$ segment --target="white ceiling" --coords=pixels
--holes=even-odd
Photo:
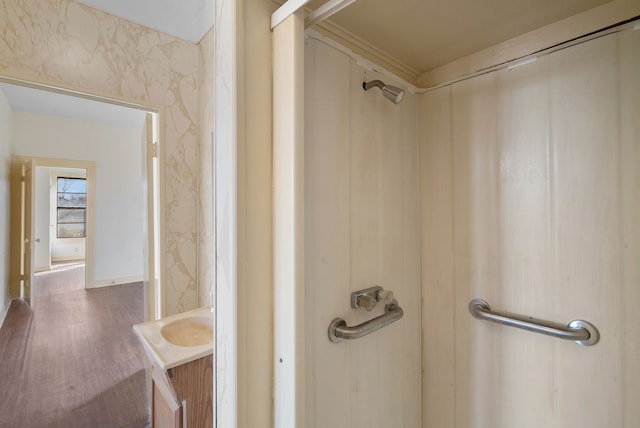
[[[143,111],[106,103],[19,86],[4,83],[0,83],[0,89],[4,94],[13,110],[19,112],[27,112],[44,115],[63,117],[71,119],[103,123],[113,125],[135,128],[142,128],[145,120],[145,112]]]
[[[213,0],[73,0],[78,2],[154,29],[196,43],[212,28],[214,20]]]

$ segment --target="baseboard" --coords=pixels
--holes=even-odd
[[[2,310],[2,312],[0,315],[0,326],[1,328],[3,324],[11,304],[11,300],[9,299]]]
[[[52,270],[51,269],[51,265],[44,265],[42,266],[36,266],[34,269],[34,273],[38,273],[48,271]]]
[[[52,257],[51,260],[52,263],[57,262],[62,262],[79,261],[86,260],[85,256],[83,255],[74,255],[76,256],[60,257]]]
[[[136,282],[142,282],[144,279],[142,275],[136,275],[132,276],[117,278],[108,279],[100,280],[96,280],[91,287],[86,288],[100,288],[110,286],[125,284]]]

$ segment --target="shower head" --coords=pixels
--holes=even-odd
[[[405,92],[404,90],[394,86],[384,84],[381,80],[374,80],[369,82],[363,82],[363,88],[365,91],[373,87],[377,87],[381,89],[384,96],[395,104],[399,104],[402,100],[404,96]]]

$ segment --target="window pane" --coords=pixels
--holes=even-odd
[[[57,206],[66,208],[70,207],[75,208],[86,208],[86,194],[76,194],[62,193],[58,193],[58,201]]]
[[[74,223],[85,223],[86,215],[86,210],[82,209],[58,209],[58,220],[57,218],[59,224]]]
[[[69,178],[59,177],[57,181],[57,234],[58,238],[84,238],[86,234],[85,226],[86,218],[86,179],[82,178]]]
[[[58,238],[85,238],[85,223],[77,223],[75,224],[58,224]]]
[[[63,193],[86,193],[86,179],[80,178],[58,178],[58,186],[57,191]]]

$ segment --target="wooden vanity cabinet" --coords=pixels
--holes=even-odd
[[[158,381],[154,375],[152,389],[152,428],[184,428],[182,422],[183,418],[182,409],[182,405],[177,401],[172,392],[167,390],[166,382]]]
[[[157,367],[152,366],[152,428],[210,428],[213,424],[212,406],[213,402],[213,356],[210,355],[165,371]]]

